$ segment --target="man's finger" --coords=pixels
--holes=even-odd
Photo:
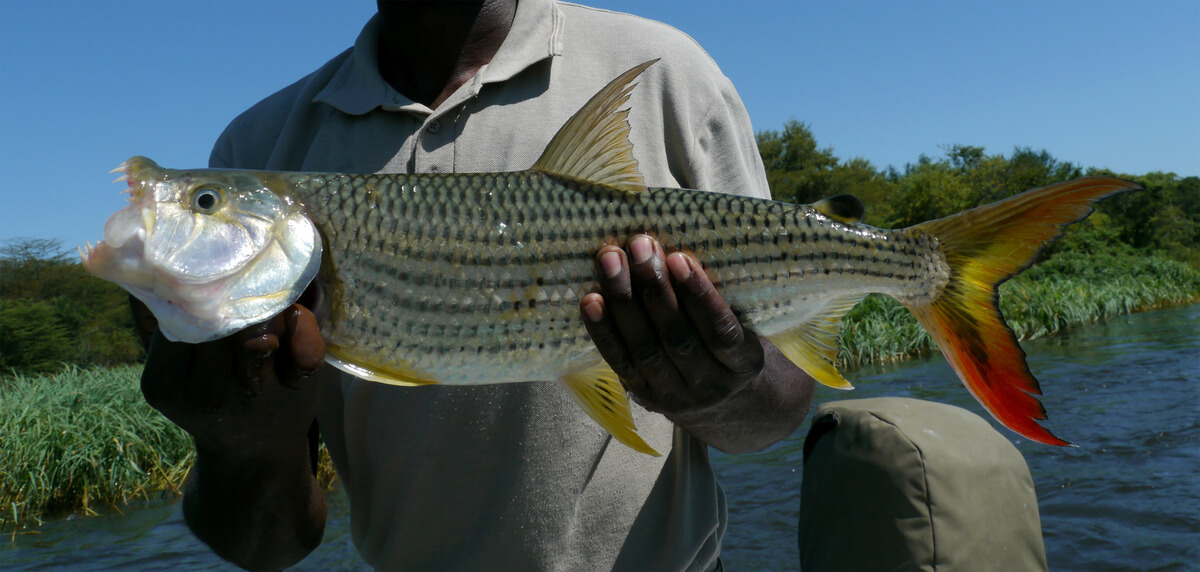
[[[276,382],[274,357],[281,345],[280,339],[286,328],[286,319],[282,314],[265,321],[248,327],[233,334],[233,345],[236,365],[240,369],[238,380],[251,395],[258,395],[263,384]]]
[[[673,253],[668,258],[667,265],[676,288],[677,297],[681,306],[691,318],[698,334],[712,355],[734,374],[744,375],[755,373],[762,368],[764,361],[763,351],[757,337],[747,332],[725,300],[713,285],[697,260],[682,253]]]
[[[323,363],[325,355],[325,344],[315,317],[313,313],[305,307],[300,305],[293,305],[289,310],[289,345],[293,356],[300,371],[310,373],[314,371]]]
[[[628,351],[620,337],[605,305],[604,297],[597,293],[592,293],[585,296],[581,301],[580,307],[586,330],[602,357],[626,384],[628,389],[638,395],[644,395],[645,383],[637,372]]]
[[[637,254],[632,253],[633,263],[630,270],[635,289],[643,302],[643,307],[654,327],[664,353],[679,372],[679,391],[696,391],[696,383],[708,378],[721,377],[727,373],[725,367],[715,359],[705,346],[703,339],[699,337],[693,322],[681,307],[670,281],[662,248],[655,242],[653,255],[639,263]],[[630,243],[633,252],[635,243]]]
[[[645,399],[664,410],[672,410],[682,405],[688,393],[687,380],[669,355],[660,336],[660,328],[650,314],[677,313],[678,307],[667,276],[661,247],[649,236],[637,235],[628,242],[628,257],[623,257],[623,274],[613,280],[602,280],[602,291],[606,289],[605,298],[611,300],[609,291],[619,300],[629,300],[628,308],[612,307],[611,311],[619,333],[629,349],[634,365],[647,384]]]
[[[293,389],[298,389],[300,379],[313,374],[323,364],[325,353],[325,344],[313,313],[300,304],[294,304],[284,312],[286,326],[284,343],[287,351],[278,356],[276,362],[278,370],[277,374],[281,383]]]

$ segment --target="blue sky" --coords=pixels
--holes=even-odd
[[[840,158],[865,157],[878,166],[901,165],[955,143],[984,146],[991,153],[1008,153],[1017,145],[1047,150],[1061,160],[1136,174],[1158,170],[1200,176],[1200,3],[1193,0],[1031,1],[814,1],[598,0],[584,3],[664,21],[696,38],[740,90],[756,130],[779,129],[790,117],[810,124],[821,146],[832,146]],[[133,154],[143,154],[171,168],[204,166],[212,143],[230,119],[254,102],[308,73],[350,45],[374,8],[374,0],[292,2],[0,0],[0,239],[23,236],[61,239],[67,247],[100,237],[104,221],[124,200],[108,171]]]

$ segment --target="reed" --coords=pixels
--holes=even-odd
[[[148,405],[139,391],[140,366],[81,368],[69,366],[54,374],[35,376],[17,375],[0,379],[0,459],[0,531],[41,523],[47,516],[64,513],[96,514],[95,506],[119,506],[139,498],[149,499],[162,493],[177,494],[195,456],[191,439],[186,433]],[[336,477],[327,453],[322,446],[318,468],[319,480],[329,487]]]
[[[93,514],[94,505],[118,505],[165,490],[176,492],[193,458],[191,441],[187,434],[149,407],[139,393],[139,366],[123,366],[111,368],[66,368],[56,374],[37,376],[18,375],[0,380],[0,466],[0,528],[11,528],[39,521],[43,514],[66,511]]]

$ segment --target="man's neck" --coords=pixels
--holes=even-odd
[[[378,0],[381,25],[378,58],[381,75],[395,89],[414,101],[436,108],[460,87],[472,78],[496,54],[512,26],[517,0],[429,1],[399,2]]]

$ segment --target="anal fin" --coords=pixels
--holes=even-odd
[[[850,390],[854,388],[838,371],[836,367],[842,317],[865,296],[861,294],[855,294],[832,300],[811,318],[797,328],[767,337],[791,361],[820,383],[835,389]]]
[[[658,452],[648,445],[637,433],[629,406],[628,396],[619,378],[606,363],[601,362],[594,366],[567,374],[560,380],[568,389],[574,400],[588,415],[620,442],[639,452],[654,456],[661,456]]]

